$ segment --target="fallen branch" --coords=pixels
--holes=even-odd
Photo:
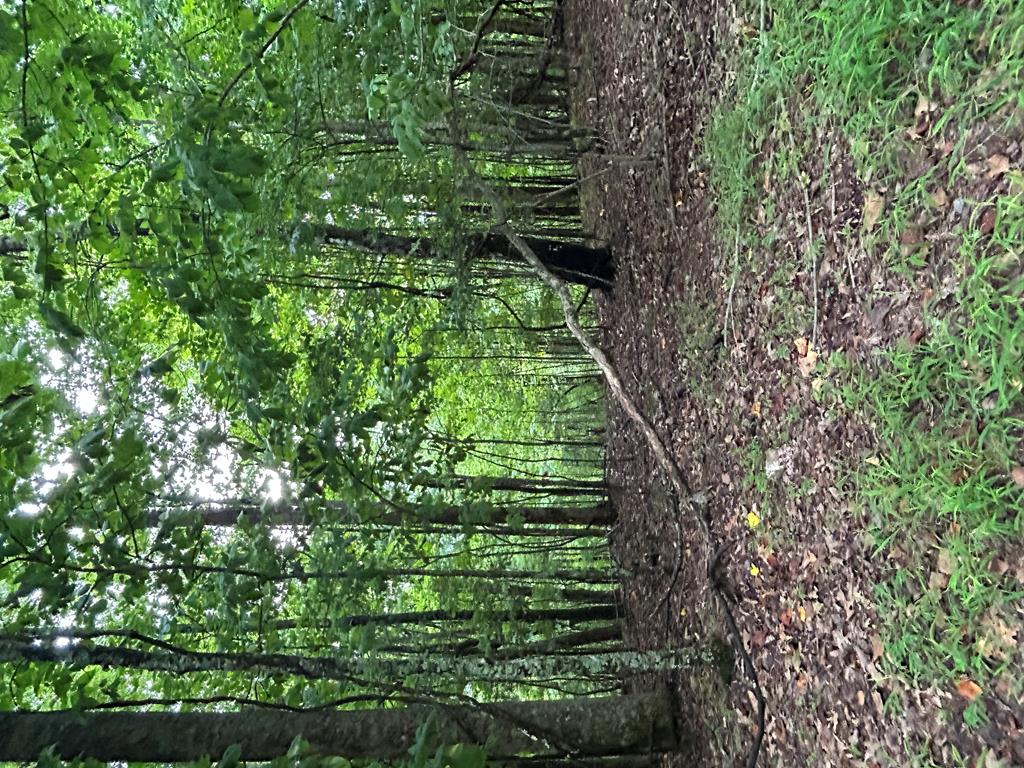
[[[724,547],[713,548],[713,535],[705,513],[697,508],[702,495],[694,495],[666,446],[651,423],[629,396],[616,369],[603,350],[589,336],[580,323],[569,291],[564,281],[549,270],[526,241],[507,224],[509,220],[503,204],[487,183],[482,180],[458,144],[466,132],[457,106],[455,83],[462,65],[449,76],[447,93],[451,107],[447,118],[452,135],[454,158],[464,170],[470,183],[478,187],[480,193],[490,203],[496,224],[494,229],[502,234],[560,300],[567,327],[599,367],[617,401],[632,421],[641,429],[659,464],[669,479],[671,487],[679,503],[687,505],[700,526],[704,541],[705,570],[710,590],[720,611],[737,655],[741,661],[756,702],[755,723],[756,731],[746,764],[747,768],[755,768],[765,732],[765,700],[754,666],[735,621],[727,596],[720,585],[715,572]],[[682,555],[679,551],[669,588],[659,601],[657,611],[667,599],[681,569]],[[673,520],[680,543],[682,539],[682,528],[678,515]]]
[[[705,565],[710,587],[748,679],[756,702],[755,724],[757,729],[746,765],[751,768],[756,765],[765,729],[765,700],[753,664],[737,626],[727,597],[722,590],[714,573],[722,548],[712,548],[713,536],[708,519],[702,511],[696,508],[697,500],[665,444],[649,420],[639,409],[626,392],[618,372],[605,353],[586,333],[579,322],[569,291],[564,282],[550,271],[522,238],[503,223],[498,228],[516,248],[524,260],[532,266],[542,280],[560,298],[567,327],[602,371],[613,395],[619,404],[644,435],[659,465],[667,476],[679,502],[689,506],[693,517],[697,520],[704,538]],[[678,575],[681,563],[681,553],[675,566],[672,584]],[[681,538],[681,526],[677,516],[673,521]],[[659,602],[659,607],[667,598],[668,592]]]

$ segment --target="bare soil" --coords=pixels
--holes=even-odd
[[[701,160],[702,134],[728,74],[725,52],[740,27],[733,8],[718,0],[567,0],[565,37],[579,60],[575,105],[579,123],[596,127],[605,146],[582,164],[585,222],[610,246],[618,265],[614,290],[599,298],[604,343],[636,402],[652,418],[693,487],[705,492],[716,537],[727,544],[720,578],[735,600],[736,617],[768,700],[767,732],[759,766],[910,765],[917,756],[950,765],[953,752],[976,757],[990,751],[1007,765],[1024,764],[1024,713],[994,696],[988,704],[989,724],[971,732],[959,724],[964,702],[951,690],[915,689],[882,672],[880,625],[871,594],[888,565],[874,555],[865,512],[850,502],[849,467],[871,455],[874,436],[853,414],[838,412],[815,397],[816,378],[801,371],[801,336],[814,344],[823,358],[836,349],[857,360],[899,339],[920,339],[922,300],[947,300],[940,220],[920,223],[907,238],[910,246],[928,237],[939,245],[927,285],[909,285],[892,276],[849,235],[860,223],[865,195],[843,146],[823,127],[815,166],[803,169],[812,180],[830,163],[832,184],[777,188],[766,176],[764,193],[774,201],[774,216],[760,224],[775,237],[749,268],[735,276],[736,245],[720,237],[707,171]],[[620,518],[612,540],[616,559],[634,574],[624,586],[629,640],[643,648],[711,641],[725,636],[700,567],[700,529],[683,518],[681,541],[673,517],[679,513],[639,432],[613,405],[610,420],[609,473]],[[752,698],[742,676],[730,681],[728,669],[683,671],[673,682],[683,722],[694,736],[692,753],[666,759],[672,765],[743,765],[753,731]],[[778,285],[777,266],[801,262],[806,252],[809,219],[812,232],[826,241],[821,264],[796,267],[787,285]],[[767,485],[770,509],[752,507],[750,485],[759,475]],[[792,327],[779,328],[780,303],[793,307]],[[749,524],[748,513],[771,520],[770,531]],[[769,480],[765,464],[777,469]],[[907,162],[928,163],[928,155]]]

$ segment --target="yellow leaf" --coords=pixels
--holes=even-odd
[[[753,576],[759,576],[761,572],[758,566],[752,564],[750,568],[750,574]]]
[[[805,608],[802,606],[798,606],[797,611],[798,618],[802,621],[806,621],[807,615]]]
[[[749,511],[746,516],[746,521],[749,528],[754,529],[758,527],[761,523],[761,519],[759,515],[754,511]]]
[[[874,466],[880,466],[881,462],[880,458],[876,456],[869,456],[864,461],[868,464]]]
[[[802,357],[806,356],[810,348],[808,340],[803,337],[799,337],[794,340],[794,346],[799,356]]]

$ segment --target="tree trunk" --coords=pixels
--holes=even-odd
[[[610,254],[605,249],[591,248],[581,244],[534,238],[526,238],[533,251],[550,270],[567,282],[600,289],[609,288],[614,278],[614,268]],[[376,254],[387,254],[433,258],[438,255],[430,239],[423,237],[407,237],[389,234],[378,230],[354,229],[325,225],[317,228],[317,235],[328,243]],[[509,261],[521,262],[519,253],[504,235],[496,233],[474,236],[467,250],[470,256],[498,256]]]
[[[445,622],[463,622],[478,621],[491,623],[516,622],[527,624],[550,621],[579,622],[616,620],[620,614],[618,605],[605,604],[565,608],[511,609],[507,611],[440,610],[340,616],[336,618],[310,621],[286,620],[270,621],[261,625],[241,626],[237,632],[284,631],[296,629],[348,629],[354,627],[371,625],[379,627],[407,625],[428,625]],[[50,628],[23,631],[36,639],[43,640],[65,637],[84,639],[95,639],[103,637],[130,637],[131,633],[120,630],[98,630],[62,629]],[[207,627],[200,625],[171,626],[174,633],[189,634],[210,631]],[[542,651],[545,640],[536,645]]]
[[[520,520],[527,525],[558,526],[607,526],[615,523],[615,512],[609,503],[586,507],[532,506],[498,506],[490,510],[472,511],[456,506],[434,509],[419,507],[406,512],[382,507],[369,514],[357,515],[346,502],[325,500],[308,503],[306,508],[280,503],[265,505],[247,499],[197,500],[174,499],[175,508],[150,510],[141,522],[149,526],[165,526],[186,525],[198,519],[208,526],[233,526],[241,518],[270,525],[310,525],[312,520],[328,526],[333,523],[361,522],[392,526],[416,523],[431,525],[474,525],[505,524],[509,519]]]
[[[355,711],[295,712],[259,710],[231,713],[197,712],[0,712],[0,761],[35,761],[44,749],[53,744],[57,755],[66,759],[85,757],[97,760],[153,763],[195,761],[205,757],[219,758],[231,745],[240,745],[242,761],[270,760],[285,754],[294,739],[301,735],[312,753],[354,759],[392,760],[406,757],[416,743],[417,730],[430,720],[430,735],[423,747],[432,755],[439,745],[469,744],[487,747],[490,760],[534,756],[635,754],[678,749],[678,741],[668,694],[660,693],[600,698],[580,698],[552,701],[491,703],[469,706],[416,705],[404,708]]]
[[[288,674],[312,680],[334,680],[350,682],[354,679],[392,681],[420,678],[451,680],[529,683],[530,679],[598,679],[621,678],[638,672],[653,671],[665,672],[712,660],[708,652],[701,649],[682,649],[597,652],[583,656],[536,655],[527,657],[495,660],[474,656],[431,656],[401,658],[310,656],[283,654],[204,652],[180,648],[151,651],[119,646],[102,646],[79,644],[67,649],[16,637],[0,639],[0,661],[28,661],[66,663],[76,667],[96,666],[164,672],[179,675],[198,672],[257,672],[265,674]]]

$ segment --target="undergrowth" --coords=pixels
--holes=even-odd
[[[994,225],[984,232],[976,217],[954,234],[960,240],[953,269],[958,281],[953,308],[926,317],[927,330],[919,343],[889,347],[868,367],[852,372],[845,403],[868,419],[877,435],[877,457],[853,468],[856,501],[871,510],[879,558],[894,564],[874,595],[884,624],[887,668],[918,684],[975,682],[984,688],[1013,662],[1024,587],[1013,556],[1024,532],[1024,490],[1019,468],[1024,462],[1024,253],[1024,178],[1011,170],[1010,192],[986,203],[997,210]],[[723,249],[731,252],[735,237],[748,245],[746,258],[758,259],[763,234],[754,218],[770,227],[779,202],[769,190],[806,188],[816,167],[827,183],[836,150],[850,154],[861,186],[887,189],[888,202],[871,232],[845,232],[897,274],[911,277],[924,266],[916,255],[900,250],[897,236],[927,201],[930,180],[940,174],[950,188],[968,177],[971,129],[982,124],[993,131],[1017,132],[1024,103],[1024,5],[1010,0],[935,3],[927,0],[770,0],[743,3],[735,60],[736,82],[708,125],[705,153],[715,191]],[[921,104],[935,114],[921,142],[954,134],[955,144],[938,165],[919,175],[907,175],[902,156]],[[976,702],[963,715],[968,724],[979,724],[985,715]]]

